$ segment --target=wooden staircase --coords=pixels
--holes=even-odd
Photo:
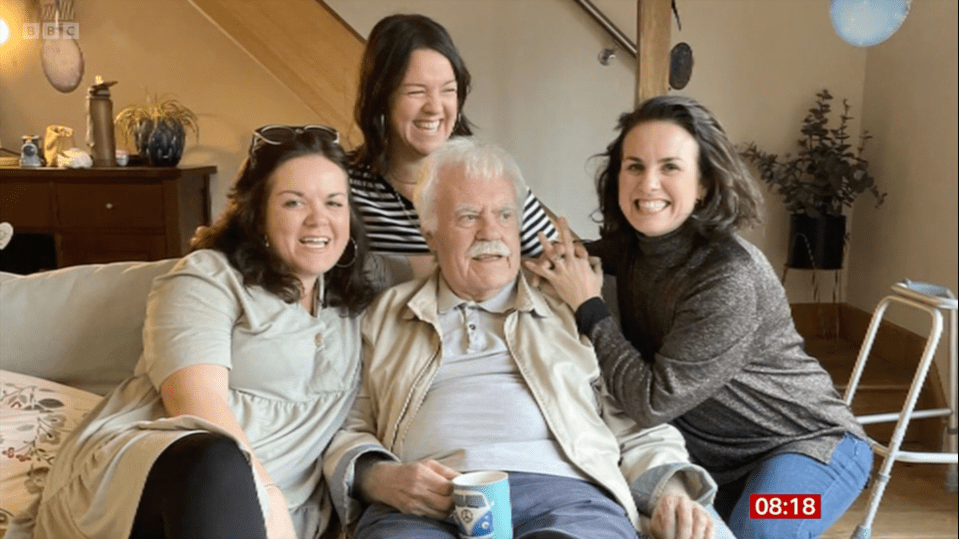
[[[292,91],[326,123],[338,129],[354,147],[362,142],[362,136],[352,119],[360,63],[365,40],[320,0],[285,0],[281,2],[252,2],[248,0],[189,0],[193,5],[238,45]]]

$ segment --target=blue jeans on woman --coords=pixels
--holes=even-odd
[[[784,453],[776,455],[764,461],[743,478],[719,487],[714,506],[738,539],[805,539],[817,537],[837,521],[856,499],[867,483],[872,468],[873,454],[868,443],[848,433],[834,451],[828,465],[807,456],[796,453]],[[821,517],[817,519],[750,519],[750,494],[785,494],[820,494]]]

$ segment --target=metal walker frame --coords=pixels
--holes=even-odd
[[[851,404],[886,309],[893,302],[925,311],[931,315],[931,326],[924,349],[901,412],[873,414],[856,417],[861,424],[897,422],[888,446],[869,438],[873,451],[883,456],[884,460],[872,487],[866,513],[863,520],[854,531],[851,539],[869,539],[879,504],[890,479],[892,466],[896,462],[949,464],[946,480],[946,488],[954,492],[957,488],[957,372],[957,299],[950,289],[936,285],[906,280],[891,286],[893,293],[882,299],[876,307],[843,398],[847,405]],[[915,411],[915,406],[928,372],[933,362],[943,329],[943,311],[948,312],[949,362],[949,390],[947,398],[950,407]],[[910,419],[949,416],[946,445],[947,451],[935,452],[903,451],[900,447]]]

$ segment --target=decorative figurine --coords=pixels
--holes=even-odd
[[[21,149],[20,164],[21,167],[38,167],[42,166],[40,155],[40,151],[38,143],[38,137],[26,136],[22,136],[23,144]]]

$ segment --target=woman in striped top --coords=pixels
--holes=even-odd
[[[364,144],[353,153],[350,174],[352,194],[369,236],[371,250],[382,255],[391,270],[387,281],[397,282],[428,274],[436,265],[420,232],[418,216],[410,200],[423,160],[452,136],[472,135],[471,125],[461,111],[470,88],[470,75],[449,34],[442,26],[425,16],[401,14],[389,16],[379,21],[371,31],[363,57],[358,94],[354,116],[364,135]],[[531,191],[525,197],[521,234],[523,256],[538,256],[542,249],[537,239],[537,232],[544,232],[550,240],[556,237],[556,231],[544,208]]]

